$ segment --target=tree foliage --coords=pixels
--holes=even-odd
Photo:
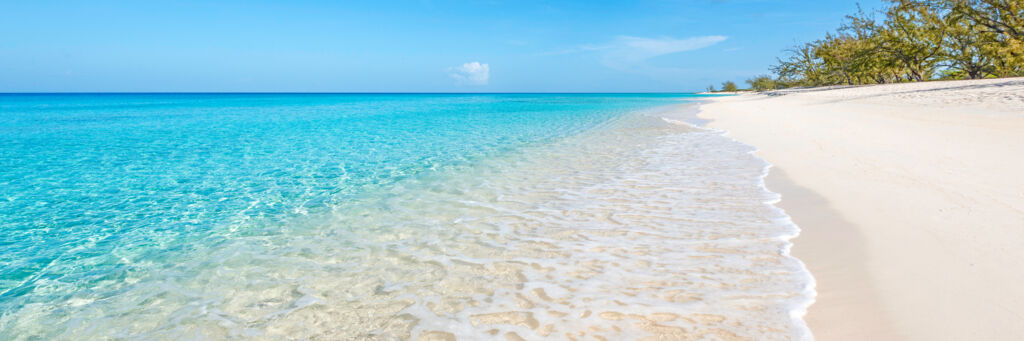
[[[737,86],[734,82],[730,81],[725,81],[722,85],[721,91],[726,92],[734,92],[738,91],[738,87]]]
[[[746,83],[749,84],[751,89],[757,91],[761,91],[774,90],[778,88],[778,85],[775,79],[767,75],[762,75],[746,80]]]
[[[872,13],[861,12],[848,16],[837,31],[826,34],[824,38],[789,49],[788,57],[779,60],[772,70],[777,76],[770,88],[798,86],[847,85],[933,80],[937,78],[970,79],[1024,75],[1024,0],[889,0],[889,4],[883,10]],[[756,90],[762,90],[767,82],[759,77],[747,82]]]

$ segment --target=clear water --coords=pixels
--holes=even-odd
[[[257,339],[398,339],[567,338],[718,337],[798,338],[808,336],[799,315],[809,301],[810,278],[800,263],[787,255],[788,241],[797,231],[782,212],[770,205],[778,196],[765,190],[761,181],[766,165],[746,147],[715,132],[675,123],[684,118],[674,106],[694,95],[561,95],[83,94],[79,95],[0,95],[0,338]]]

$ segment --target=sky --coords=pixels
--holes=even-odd
[[[765,73],[786,48],[818,38],[838,27],[844,16],[857,11],[857,2],[836,0],[796,0],[466,1],[421,0],[417,1],[94,1],[0,0],[0,92],[693,92],[730,80],[737,82]],[[860,2],[868,10],[879,7],[881,0]]]

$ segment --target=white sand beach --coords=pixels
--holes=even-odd
[[[758,155],[774,165],[767,181],[769,188],[783,195],[781,204],[803,231],[794,241],[793,255],[805,262],[817,281],[818,296],[805,319],[818,340],[1019,340],[1024,337],[1024,220],[1024,78],[959,81],[780,91],[771,96],[751,94],[713,99],[702,107],[701,117],[712,120],[710,127],[727,130],[729,136],[759,148]]]

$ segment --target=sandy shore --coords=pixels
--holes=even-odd
[[[758,147],[759,155],[775,165],[768,179],[769,188],[783,194],[782,206],[803,230],[792,253],[805,262],[817,281],[818,298],[805,317],[818,340],[1019,340],[1024,338],[1024,113],[1024,78],[944,82],[783,91],[776,96],[744,95],[714,99],[702,106],[701,118],[712,120],[710,127],[728,130],[729,136]]]

